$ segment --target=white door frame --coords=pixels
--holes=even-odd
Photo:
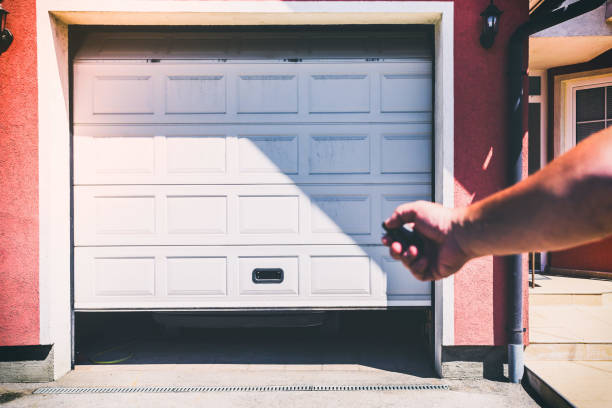
[[[454,185],[454,66],[453,58],[454,36],[454,3],[447,1],[378,1],[374,2],[324,1],[271,1],[115,0],[37,0],[38,105],[39,115],[39,263],[40,344],[54,344],[54,377],[59,378],[71,369],[71,216],[70,207],[71,177],[70,90],[68,46],[68,26],[72,24],[89,25],[102,25],[195,26],[212,25],[387,24],[431,24],[435,26],[434,141],[435,150],[434,169],[434,183],[435,201],[449,207],[453,207]],[[441,373],[441,346],[454,344],[454,287],[452,277],[434,284],[434,352],[437,371]]]

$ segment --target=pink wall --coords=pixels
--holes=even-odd
[[[574,269],[611,272],[612,274],[612,237],[608,238],[598,242],[563,251],[555,252],[551,253],[550,265],[553,267]]]
[[[0,345],[37,344],[39,329],[38,283],[38,198],[37,117],[35,0],[6,0],[4,6],[10,11],[9,26],[16,35],[15,43],[0,59],[0,93],[3,120],[0,125],[0,278]],[[504,186],[506,105],[505,101],[506,69],[506,47],[509,35],[519,23],[527,19],[527,0],[512,2],[497,2],[504,11],[501,22],[501,31],[492,50],[483,50],[477,42],[482,19],[479,15],[490,0],[455,0],[455,196],[456,206],[483,198]],[[486,345],[505,343],[506,278],[501,260],[488,257],[476,260],[467,265],[455,279],[455,338],[457,344]]]
[[[499,190],[504,186],[506,160],[505,153],[507,136],[506,123],[507,46],[510,35],[523,22],[528,18],[528,1],[496,2],[504,12],[501,18],[500,31],[492,48],[486,51],[479,45],[479,31],[481,27],[480,13],[488,4],[490,0],[455,0],[455,206],[461,206],[479,200]],[[503,345],[507,339],[505,327],[507,303],[506,292],[506,272],[501,258],[486,257],[469,262],[459,274],[455,275],[455,344],[460,345]]]
[[[10,13],[7,25],[16,37],[10,49],[0,56],[0,256],[0,345],[31,345],[39,343],[38,260],[38,136],[36,41],[36,0],[6,0],[3,5]]]

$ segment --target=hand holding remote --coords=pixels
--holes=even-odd
[[[423,253],[424,243],[422,237],[416,232],[412,230],[407,229],[402,226],[394,228],[388,228],[383,221],[382,226],[386,233],[386,236],[393,242],[399,242],[402,247],[402,252],[408,251],[410,246],[414,246],[417,248],[419,255]]]
[[[388,233],[382,237],[382,243],[389,247],[391,257],[402,262],[413,274],[416,278],[422,281],[428,281],[441,279],[454,273],[470,258],[457,243],[456,229],[460,214],[459,210],[445,208],[435,203],[423,201],[417,201],[400,205],[385,222],[383,226]],[[411,231],[404,228],[404,224],[413,224],[415,230]]]

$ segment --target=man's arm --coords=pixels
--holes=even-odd
[[[600,239],[612,234],[612,127],[589,137],[569,152],[555,160],[540,171],[520,183],[464,208],[446,209],[436,204],[425,202],[408,203],[400,206],[385,223],[392,228],[408,223],[413,223],[416,230],[427,238],[423,254],[419,254],[415,247],[405,248],[383,237],[383,244],[391,245],[390,252],[393,257],[400,260],[411,269],[417,278],[424,280],[440,279],[454,273],[469,259],[490,254],[504,255],[537,250],[558,250]]]

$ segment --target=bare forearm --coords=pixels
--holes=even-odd
[[[456,212],[457,238],[459,244],[470,257],[474,257],[489,254],[503,255],[538,250],[557,250],[600,239],[612,233],[612,130],[605,130],[585,140],[574,149],[556,160],[537,173],[520,183]]]

